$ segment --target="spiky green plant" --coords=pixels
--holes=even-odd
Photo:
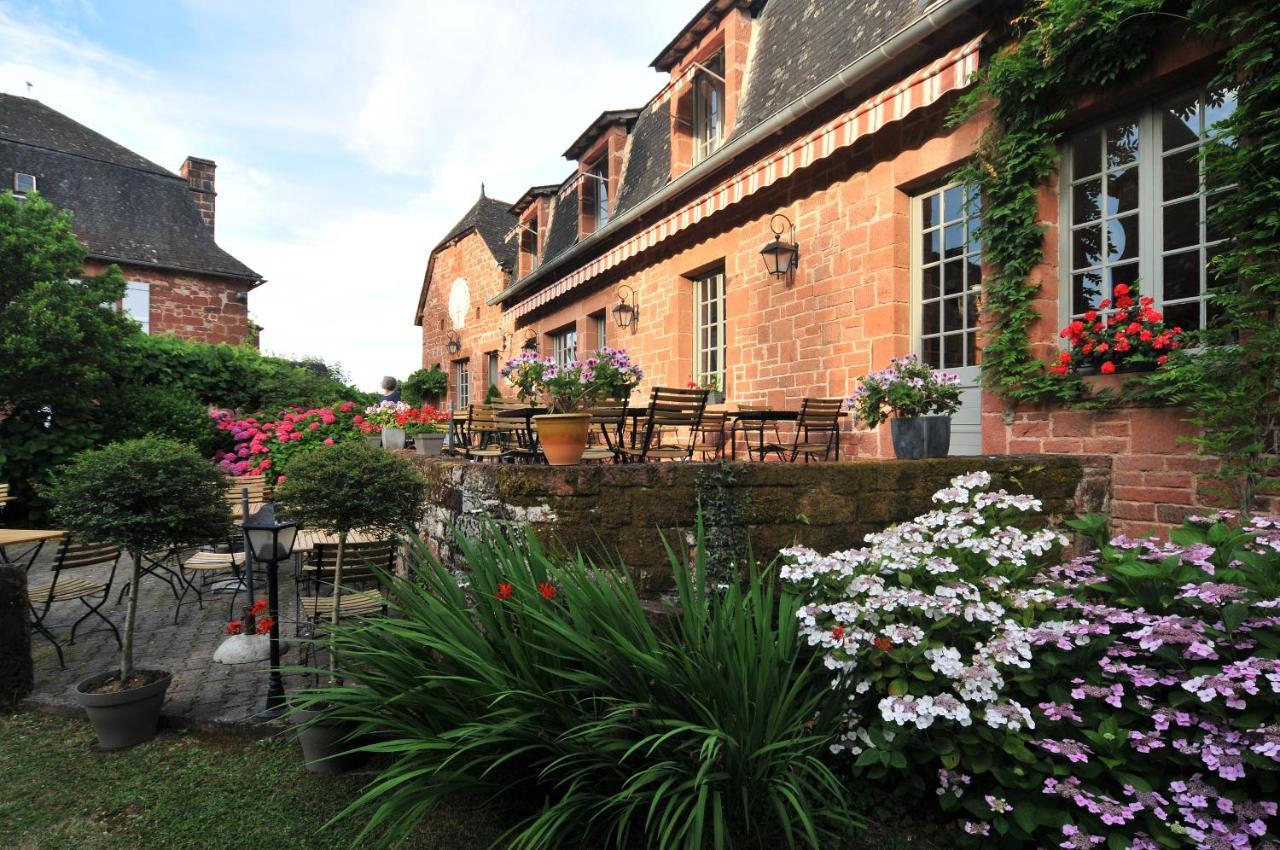
[[[342,677],[358,687],[317,689],[304,698],[312,705],[327,704],[327,716],[351,723],[353,741],[369,735],[361,749],[393,757],[375,781],[339,817],[368,812],[364,838],[390,842],[403,838],[439,803],[458,793],[487,793],[500,802],[535,799],[542,804],[499,840],[502,847],[731,848],[779,845],[817,847],[857,823],[845,809],[845,787],[823,760],[841,727],[840,713],[848,694],[827,687],[797,630],[797,598],[775,591],[772,579],[757,572],[722,594],[709,593],[699,577],[706,574],[701,533],[694,568],[671,555],[678,591],[678,611],[652,621],[625,569],[552,556],[534,538],[511,540],[491,528],[474,541],[458,540],[470,570],[461,578],[417,546],[407,579],[386,578],[395,615],[337,629]]]

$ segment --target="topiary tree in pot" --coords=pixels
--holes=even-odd
[[[232,519],[224,493],[227,482],[224,476],[194,448],[169,439],[146,437],[79,453],[72,462],[58,471],[43,493],[52,503],[54,517],[72,536],[85,541],[109,543],[124,549],[132,563],[119,669],[92,676],[77,685],[77,695],[90,717],[102,749],[120,749],[154,738],[159,713],[171,676],[169,672],[134,668],[133,649],[143,555],[177,546],[198,545],[228,535]]]
[[[294,457],[275,496],[285,512],[306,528],[337,534],[338,545],[333,580],[334,590],[331,623],[336,628],[341,616],[341,587],[346,545],[350,532],[357,530],[389,535],[413,531],[421,515],[426,493],[426,483],[411,463],[396,453],[383,451],[358,440],[330,446],[318,445]],[[322,773],[341,769],[331,756],[339,751],[345,734],[333,724],[326,724],[315,710],[324,708],[304,702],[299,713],[304,720],[303,743],[308,768]],[[337,684],[336,657],[331,642],[329,684]]]

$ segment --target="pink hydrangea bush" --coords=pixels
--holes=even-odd
[[[804,628],[836,678],[854,677],[846,749],[859,775],[931,786],[942,809],[957,818],[956,843],[987,847],[1276,848],[1280,772],[1280,518],[1259,518],[1239,523],[1226,514],[1194,519],[1166,540],[1107,539],[1097,517],[1072,524],[1099,541],[1093,554],[1043,568],[1060,537],[1052,529],[1018,530],[1041,507],[1033,498],[988,491],[988,475],[960,476],[933,498],[945,507],[867,539],[867,548],[827,556],[793,549],[783,575],[813,600],[800,611]]]
[[[277,420],[265,422],[254,416],[239,418],[228,410],[211,410],[210,414],[217,428],[231,437],[231,448],[217,451],[213,460],[228,475],[266,475],[272,482],[279,476],[290,458],[300,450],[318,444],[330,445],[359,437],[367,424],[353,402],[344,402],[331,407],[305,409],[299,408],[283,412]]]

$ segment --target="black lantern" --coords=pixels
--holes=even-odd
[[[280,663],[278,569],[279,563],[292,557],[298,530],[298,522],[277,518],[275,502],[269,501],[241,524],[254,560],[267,563],[268,569],[268,606],[271,623],[269,634],[270,658],[269,684],[264,706],[259,713],[259,717],[275,717],[281,715],[287,708],[282,677],[279,669]]]
[[[448,335],[447,349],[452,354],[456,354],[460,352],[461,348],[461,342],[458,334],[454,331],[450,331]]]
[[[522,346],[522,350],[529,352],[537,352],[539,347],[537,340],[537,332],[531,329],[527,333],[527,337]]]
[[[784,214],[775,214],[769,223],[775,238],[760,251],[768,273],[779,278],[785,278],[793,274],[799,262],[799,249],[795,239],[795,226]],[[783,232],[789,228],[790,242],[782,241]],[[775,224],[779,219],[785,222],[785,226]]]
[[[618,288],[617,292],[620,302],[612,308],[611,312],[619,328],[624,329],[630,328],[635,324],[637,313],[634,304],[634,290],[629,286],[623,285]],[[624,289],[631,293],[631,300],[629,303],[627,295],[622,294]]]

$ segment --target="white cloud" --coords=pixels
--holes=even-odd
[[[0,90],[24,95],[26,80],[36,83],[35,97],[156,162],[174,169],[188,153],[218,160],[218,242],[269,280],[250,300],[254,315],[265,327],[264,348],[281,353],[317,355],[343,363],[358,384],[372,389],[384,372],[403,375],[419,365],[419,330],[411,323],[428,251],[474,201],[483,179],[491,196],[513,199],[529,185],[560,180],[571,168],[559,155],[600,110],[641,105],[663,82],[646,64],[697,8],[699,0],[672,0],[635,4],[474,0],[465,4],[387,0],[358,4],[189,1],[179,8],[157,4],[144,48],[111,43],[104,27],[114,10],[69,4],[21,11],[0,4]]]

